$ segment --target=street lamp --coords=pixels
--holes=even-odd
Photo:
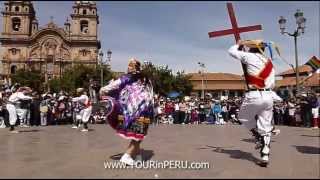
[[[299,8],[294,15],[296,19],[297,28],[296,29],[294,32],[295,33],[289,33],[285,31],[286,27],[286,19],[282,16],[280,16],[280,18],[278,22],[280,27],[281,33],[282,34],[286,34],[290,36],[294,37],[295,48],[295,52],[296,70],[296,94],[299,94],[300,87],[299,86],[299,78],[298,61],[297,42],[297,37],[304,33],[305,28],[306,18],[303,17],[303,13]]]
[[[100,69],[101,73],[100,71],[101,74],[100,79],[101,77],[101,81],[100,84],[101,82],[101,87],[103,87],[103,67],[102,69],[103,61],[103,55],[104,55],[102,51],[100,51],[99,55]]]
[[[204,99],[204,72],[205,64],[200,62],[198,62],[198,66],[199,65],[201,69],[199,73],[201,74],[202,86],[201,84],[202,90],[201,95],[201,99]]]
[[[109,65],[111,65],[110,62],[111,64],[111,59],[112,51],[109,49],[107,52],[107,60]]]

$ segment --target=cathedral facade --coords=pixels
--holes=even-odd
[[[66,68],[73,66],[76,64],[95,65],[98,63],[98,53],[101,46],[99,39],[98,41],[97,33],[99,21],[99,17],[97,11],[96,3],[91,1],[76,1],[72,7],[73,11],[70,16],[65,22],[63,27],[58,27],[52,20],[43,27],[39,27],[32,1],[8,1],[4,3],[4,10],[2,11],[3,19],[2,32],[0,38],[1,46],[0,63],[2,79],[10,79],[10,75],[14,74],[19,69],[39,70],[46,76],[46,81],[51,78],[60,76],[64,72]]]

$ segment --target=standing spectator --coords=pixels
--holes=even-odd
[[[211,104],[211,103],[209,99],[207,99],[203,102],[206,102],[204,104],[205,118],[206,123],[207,122],[212,122],[212,118],[211,121],[210,120],[211,115],[212,117]]]
[[[47,120],[49,108],[50,94],[45,94],[41,97],[43,98],[41,102],[40,101],[40,106],[39,108],[40,112],[40,116],[41,126],[46,126],[47,124]]]
[[[297,124],[295,116],[296,106],[294,102],[294,99],[290,99],[288,103],[287,104],[288,112],[289,116],[288,120],[289,118],[289,124],[292,125],[296,126]],[[286,119],[288,118],[283,118]]]
[[[301,115],[304,127],[310,128],[311,126],[311,120],[312,112],[311,112],[312,110],[311,105],[310,98],[308,98],[307,94],[302,94],[302,100],[300,104],[301,108]]]
[[[220,116],[222,111],[221,106],[219,102],[220,101],[216,101],[214,105],[212,110],[214,115],[215,123],[216,124],[220,124],[223,122],[220,122]]]
[[[276,125],[280,125],[280,121],[281,111],[279,104],[275,104],[273,111],[274,113],[274,124]]]
[[[161,123],[162,123],[164,115],[164,106],[165,108],[163,99],[160,99],[159,103],[157,107],[157,113],[158,121],[159,119]]]
[[[174,116],[174,124],[178,124],[179,122],[179,111],[180,113],[179,104],[179,100],[177,99],[174,104],[175,109]]]
[[[89,82],[89,95],[90,99],[94,104],[97,103],[97,98],[95,86],[95,83],[93,79],[90,79]]]
[[[198,114],[199,118],[199,122],[200,124],[204,122],[206,118],[205,107],[204,103],[202,100],[199,104],[199,113]]]
[[[284,117],[288,117],[288,115],[286,115],[286,108],[287,104],[283,102],[281,102],[280,105],[280,113],[279,120],[279,124],[282,125],[284,124]]]
[[[191,124],[199,124],[198,107],[197,109],[197,107],[193,107],[191,111]]]
[[[5,109],[3,99],[1,96],[0,103],[0,128],[5,128],[6,127],[5,122]]]
[[[318,99],[315,93],[313,93],[310,98],[310,102],[312,110],[313,127],[314,129],[318,129],[319,124],[318,124],[319,108],[320,105],[319,104]]]
[[[185,124],[189,124],[191,120],[191,116],[192,106],[190,97],[185,97],[186,111],[185,110],[186,114],[184,121]]]
[[[39,126],[40,124],[40,99],[39,95],[35,92],[33,95],[34,98],[30,105],[30,125],[32,126],[34,125]]]
[[[224,121],[228,122],[229,118],[227,117],[229,117],[228,112],[228,106],[226,102],[223,102],[222,105],[222,112],[221,113]]]
[[[186,114],[187,108],[186,104],[184,100],[181,100],[180,104],[179,102],[179,110],[180,108],[179,116],[179,124],[185,124]]]
[[[172,101],[168,98],[167,97],[167,102],[165,104],[165,114],[169,116],[170,114],[172,117],[174,112],[175,108],[174,110],[174,105]]]

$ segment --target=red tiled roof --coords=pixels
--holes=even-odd
[[[225,82],[223,83],[216,83],[217,81],[215,82],[210,81],[206,84],[205,82],[203,86],[204,88],[204,90],[245,90],[246,86],[244,81],[233,82],[229,81],[218,81],[220,82]],[[202,90],[202,86],[201,82],[197,82],[193,81],[192,83],[193,85],[193,89],[196,90]]]
[[[204,82],[204,89],[207,90],[245,90],[246,85],[243,77],[239,75],[228,73],[206,73],[202,74],[205,76],[201,77],[203,75],[198,73],[190,73],[187,75],[191,75],[191,76],[190,80],[193,85],[193,89],[196,90],[201,90],[202,88],[202,78],[203,78]]]
[[[300,83],[301,84],[304,86],[310,87],[311,86],[320,86],[320,73],[313,73],[311,76],[307,77],[299,77],[301,78]],[[296,84],[296,78],[294,77],[287,77],[276,81],[276,87],[282,87],[291,86],[295,86]]]
[[[312,72],[312,68],[310,66],[306,65],[301,65],[303,66],[299,66],[299,73],[301,73]],[[292,70],[294,69],[291,69],[287,70],[277,75],[280,76],[294,74],[296,73]]]
[[[242,76],[234,74],[228,73],[204,73],[203,79],[205,80],[224,81],[228,81],[230,80],[235,81],[233,80],[240,81],[245,79]],[[202,80],[202,74],[196,73],[189,73],[191,76],[190,80]]]
[[[284,78],[280,80],[276,80],[276,87],[280,87],[295,86],[296,84],[296,78],[294,77],[288,77]]]
[[[303,85],[308,86],[320,86],[320,73],[313,73],[313,75],[309,77],[307,77],[305,82],[303,82]]]

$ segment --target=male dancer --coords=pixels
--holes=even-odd
[[[79,97],[76,97],[72,99],[73,102],[77,102],[83,105],[84,107],[85,108],[81,110],[79,114],[80,114],[82,122],[83,122],[83,129],[80,131],[84,132],[88,132],[88,122],[90,118],[92,111],[92,105],[90,100],[88,96],[87,95],[86,90],[85,92],[84,88],[78,88],[77,91],[80,95]]]
[[[10,131],[12,133],[18,133],[18,131],[14,130],[14,127],[16,123],[17,119],[17,107],[19,103],[19,101],[24,100],[30,100],[33,98],[29,96],[24,95],[29,92],[30,92],[30,88],[24,87],[20,87],[16,92],[11,95],[10,96],[7,102],[7,103],[6,107],[9,113]]]
[[[229,50],[229,54],[236,59],[240,60],[245,66],[247,73],[245,76],[249,88],[246,93],[245,97],[240,109],[239,115],[239,119],[253,134],[262,144],[260,151],[261,159],[260,165],[264,167],[268,166],[270,150],[271,134],[279,133],[273,129],[274,128],[272,124],[273,114],[273,104],[274,100],[282,101],[281,99],[272,89],[275,85],[275,71],[271,60],[265,57],[263,54],[265,47],[263,41],[253,40],[249,40],[245,41],[241,41],[237,44],[232,46]],[[249,48],[248,52],[244,52],[244,48]]]

